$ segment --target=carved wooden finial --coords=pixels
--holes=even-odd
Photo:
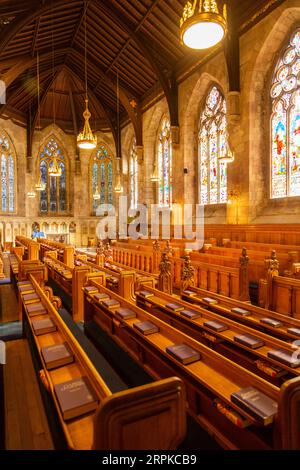
[[[172,274],[172,265],[169,259],[168,253],[165,249],[162,254],[161,263],[160,261],[159,268],[159,273],[158,288],[163,292],[167,293],[172,294],[173,289]]]
[[[182,291],[186,290],[190,287],[194,286],[195,282],[194,279],[194,272],[195,272],[194,268],[191,263],[190,255],[186,252],[184,256],[184,262],[182,270]]]

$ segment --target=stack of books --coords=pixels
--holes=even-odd
[[[27,305],[33,303],[40,302],[40,297],[34,292],[35,293],[24,294],[22,297],[24,304]]]
[[[154,324],[149,321],[145,321],[141,322],[137,322],[133,324],[133,327],[146,336],[151,334],[159,332],[159,328]]]
[[[54,323],[50,317],[47,317],[47,318],[39,320],[34,320],[32,321],[32,325],[34,332],[35,335],[37,336],[53,332],[57,330],[55,323]]]
[[[118,301],[114,299],[110,299],[108,300],[104,300],[103,303],[104,306],[109,309],[119,308],[120,306],[120,305],[119,301]]]
[[[204,297],[206,298],[202,298],[203,303],[205,303],[207,305],[213,305],[218,304],[218,301],[215,299],[210,298],[208,297]]]
[[[74,357],[73,353],[66,342],[57,344],[42,348],[41,353],[45,363],[47,370],[49,370],[63,366],[71,363],[74,361]]]
[[[99,292],[99,290],[94,286],[86,286],[82,289],[84,289],[84,293],[85,291],[86,293],[92,295],[90,294],[95,294]]]
[[[94,293],[93,296],[94,300],[98,302],[102,302],[106,300],[109,300],[110,298],[108,294],[102,293]]]
[[[282,327],[284,325],[281,322],[271,318],[264,318],[260,320],[260,322],[269,326],[276,328]]]
[[[196,292],[189,290],[185,290],[181,293],[183,294],[190,297],[196,296]]]
[[[191,320],[194,320],[201,317],[201,314],[198,312],[193,311],[188,309],[185,309],[180,311],[180,315],[187,318]]]
[[[258,390],[253,387],[247,387],[231,394],[231,401],[234,403],[251,416],[261,425],[266,426],[273,422],[278,410],[278,404],[273,400]]]
[[[191,347],[183,343],[178,343],[180,344],[175,344],[167,347],[166,352],[183,364],[186,365],[193,363],[200,360],[201,356],[199,352],[195,350]]]
[[[153,296],[153,293],[150,292],[145,290],[141,290],[143,291],[139,291],[138,294],[139,295],[144,298],[147,298]]]
[[[96,409],[98,405],[98,399],[92,387],[87,378],[84,376],[54,385],[54,390],[64,420],[67,420],[75,418],[84,414],[90,413]]]
[[[299,328],[291,327],[293,328],[289,328],[288,327],[287,332],[296,336],[300,337],[300,330]]]

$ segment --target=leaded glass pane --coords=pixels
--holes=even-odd
[[[108,204],[113,204],[113,175],[112,162],[110,162],[107,164],[108,182]]]
[[[67,203],[66,198],[66,173],[65,164],[61,162],[60,165],[60,167],[62,171],[61,176],[59,179],[59,200],[60,212],[62,212],[66,211],[66,207]]]
[[[91,187],[92,195],[95,194],[97,187],[100,194],[100,201],[94,200],[92,202],[93,212],[95,212],[99,204],[113,204],[113,166],[112,159],[107,149],[104,145],[101,145],[97,151],[96,155],[91,162],[92,167],[91,180]]]
[[[43,213],[47,213],[48,209],[47,194],[47,190],[40,192],[40,211]],[[47,183],[47,165],[45,161],[42,161],[40,165],[41,182],[46,185]]]
[[[272,139],[271,154],[271,198],[279,198],[289,196],[300,196],[300,87],[299,83],[300,59],[300,28],[292,36],[287,47],[284,51],[275,68],[273,80],[270,93],[272,101],[271,135]]]
[[[2,212],[7,212],[7,159],[5,155],[6,154],[2,154],[1,159],[1,173],[2,193]]]
[[[158,172],[159,178],[158,197],[159,205],[167,207],[172,204],[172,149],[170,129],[170,123],[166,118],[162,124],[158,142]]]
[[[9,175],[8,174],[9,190],[9,212],[14,212],[14,160],[12,155],[9,155],[8,169]]]

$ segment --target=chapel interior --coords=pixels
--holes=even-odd
[[[179,452],[198,450],[300,450],[300,0],[0,0],[0,450],[173,450]]]

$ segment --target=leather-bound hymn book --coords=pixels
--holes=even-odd
[[[184,310],[184,307],[178,304],[174,303],[169,303],[164,306],[168,308],[171,310],[176,312],[182,310]]]
[[[205,304],[209,305],[213,305],[218,304],[218,301],[215,299],[210,298],[208,297],[204,297],[206,298],[202,298],[202,300]]]
[[[116,316],[120,319],[126,320],[134,318],[136,318],[136,313],[133,311],[127,308],[120,308],[115,311]]]
[[[230,312],[235,313],[242,316],[247,316],[251,315],[251,312],[248,310],[238,307],[235,307],[230,310],[232,311]]]
[[[299,336],[300,338],[300,330],[299,328],[291,327],[293,328],[289,328],[288,327],[287,332],[296,336]]]
[[[33,303],[38,302],[40,301],[40,297],[34,292],[35,293],[24,294],[23,297],[23,302],[26,304],[24,305]]]
[[[278,408],[278,404],[272,399],[253,387],[247,387],[231,394],[231,401],[245,411],[250,415],[259,423],[264,426],[266,426],[272,423],[277,412]]]
[[[228,326],[219,322],[215,321],[207,321],[209,322],[204,322],[204,326],[214,331],[218,332],[222,332],[228,330]]]
[[[192,296],[196,296],[196,292],[189,290],[184,290],[182,293],[187,296],[192,297]]]
[[[133,324],[133,327],[146,336],[151,334],[159,332],[159,328],[154,324],[149,321],[145,321],[141,322],[137,322]]]
[[[26,310],[28,314],[30,317],[39,315],[43,315],[47,313],[47,310],[41,302],[35,302],[37,303],[33,303],[26,305]]]
[[[191,320],[197,319],[197,318],[201,317],[201,314],[198,312],[193,311],[191,310],[185,309],[180,311],[180,315]]]
[[[143,291],[139,291],[138,294],[139,295],[144,298],[147,298],[153,296],[153,293],[150,292],[145,290],[141,290]]]
[[[92,286],[86,286],[85,285],[84,290],[87,294],[95,294],[99,292],[99,291],[96,287]]]
[[[169,346],[166,348],[166,352],[183,364],[186,365],[197,361],[201,359],[201,356],[199,352],[195,350],[191,347],[183,343],[179,343],[181,344],[176,344]]]
[[[67,343],[65,342],[63,343],[57,344],[42,348],[41,353],[45,362],[46,366],[48,370],[66,365],[74,361],[74,356]]]
[[[296,368],[296,367],[300,366],[300,352],[298,351],[289,351],[281,349],[277,349],[279,350],[274,350],[268,351],[267,355],[271,358],[276,360],[292,368]]]
[[[27,294],[34,293],[35,291],[32,285],[31,283],[31,285],[27,284],[28,285],[18,286],[19,290],[19,291],[22,295]]]
[[[278,328],[283,326],[283,324],[279,321],[275,320],[271,318],[264,318],[260,320],[261,323],[274,327],[274,328]]]
[[[102,293],[97,293],[93,294],[94,301],[95,300],[99,302],[103,302],[105,300],[109,300],[110,298],[108,294]]]
[[[53,332],[57,329],[55,324],[50,317],[47,318],[39,320],[34,320],[32,321],[32,325],[35,335],[38,336],[44,334]]]
[[[244,334],[242,335],[238,335],[234,336],[234,341],[248,347],[252,349],[257,349],[265,345],[264,341],[261,340],[249,334]]]
[[[120,307],[120,305],[119,301],[118,301],[114,299],[111,299],[103,301],[103,304],[106,308],[111,309]]]
[[[58,401],[64,420],[67,420],[75,418],[84,414],[90,413],[96,409],[98,405],[98,399],[92,387],[87,378],[84,376],[68,381],[54,385],[54,391]]]

